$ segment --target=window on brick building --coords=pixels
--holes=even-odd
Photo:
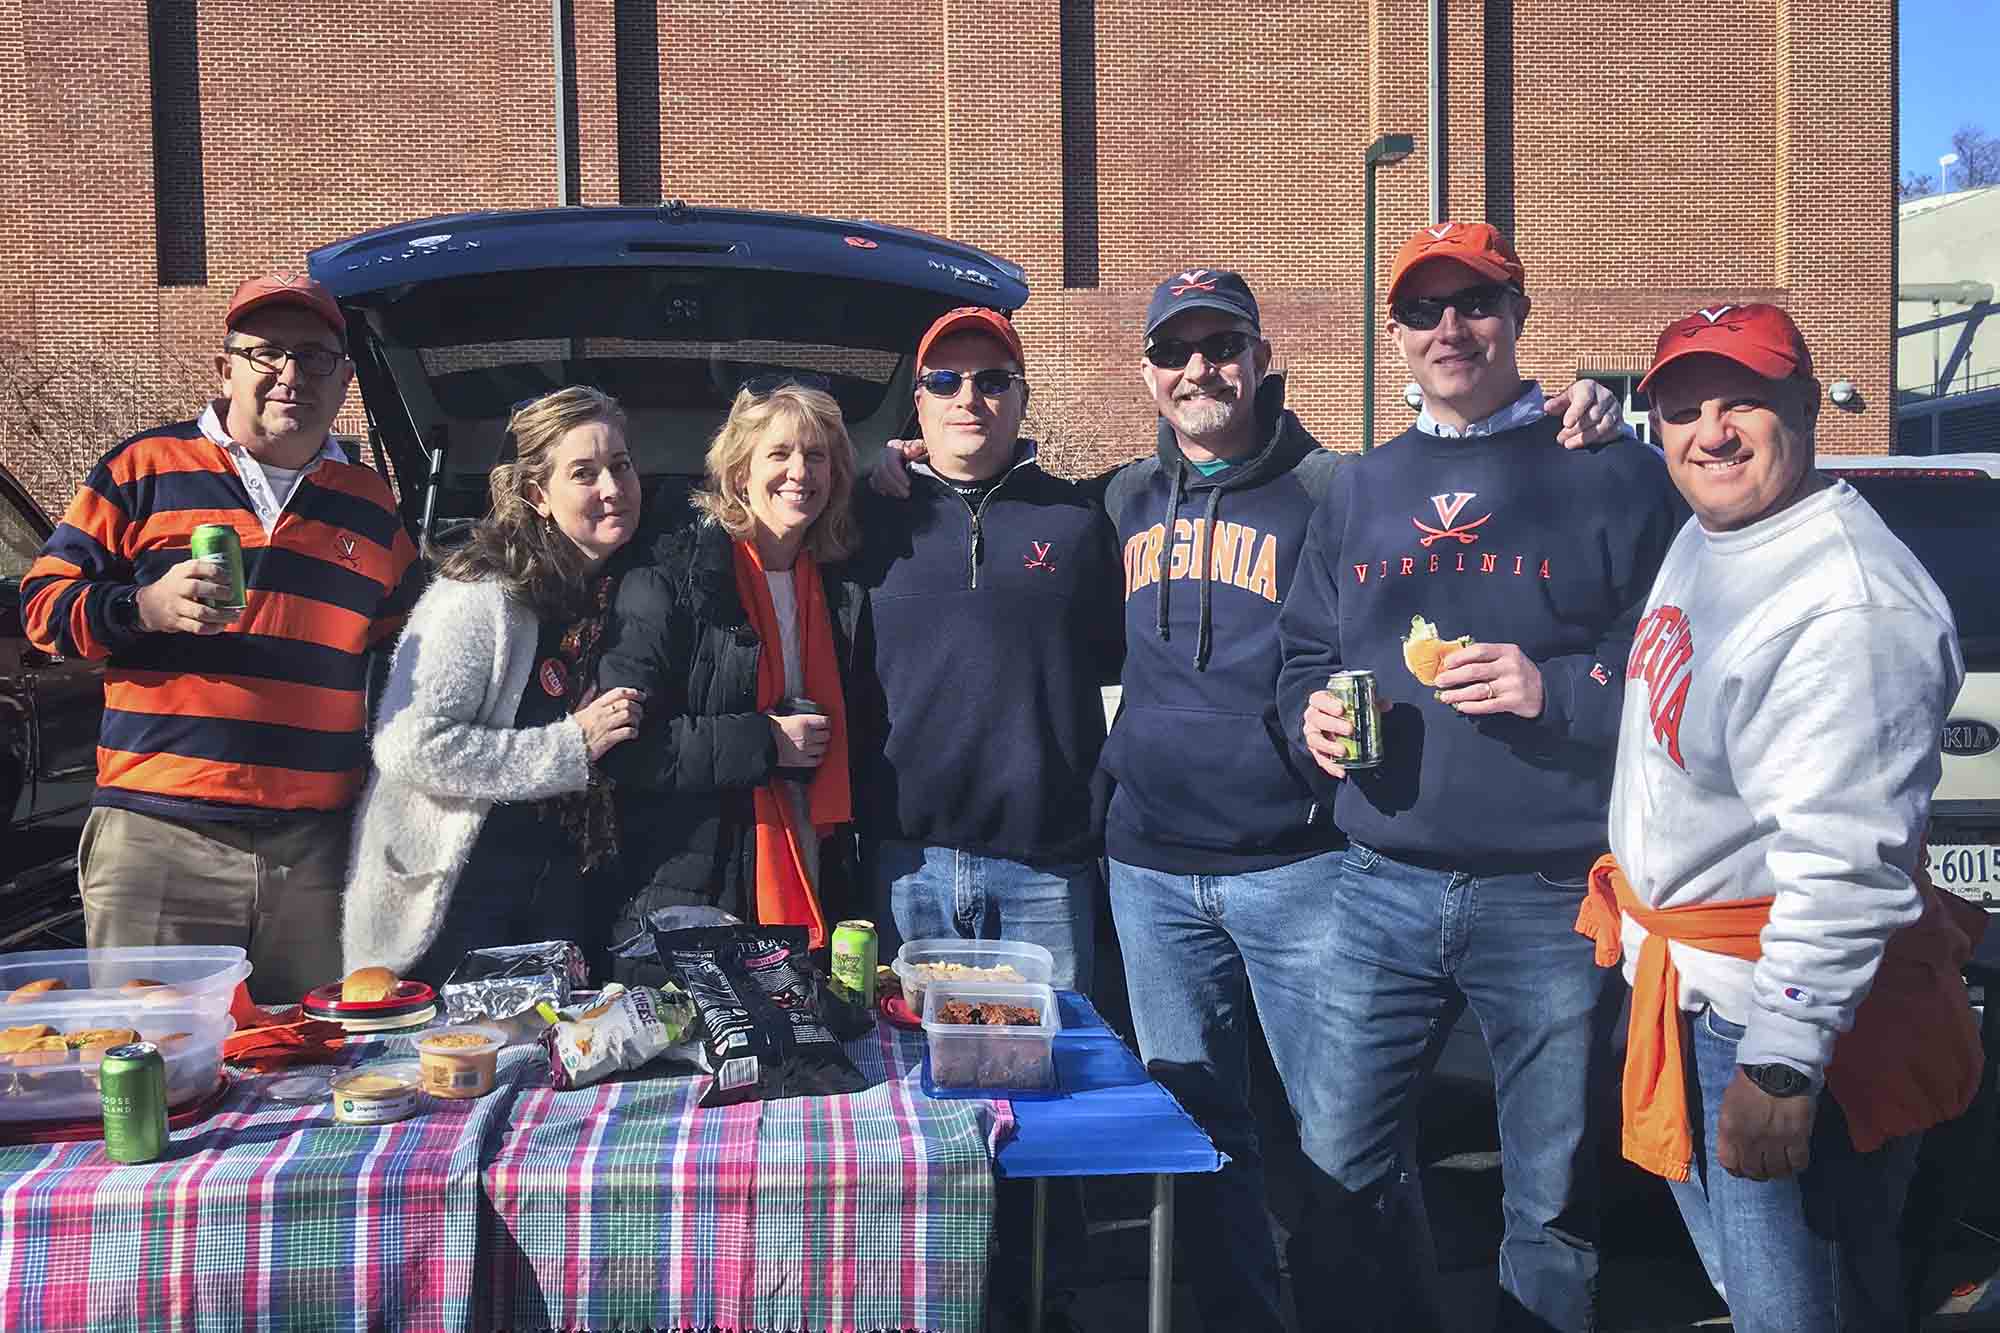
[[[1645,376],[1645,371],[1622,371],[1591,369],[1582,369],[1577,372],[1577,378],[1589,378],[1603,384],[1618,397],[1622,405],[1625,419],[1641,441],[1652,445],[1649,397],[1639,389],[1638,384]]]

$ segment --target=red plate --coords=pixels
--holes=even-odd
[[[309,1016],[330,1018],[349,1017],[390,1017],[413,1011],[436,1001],[434,988],[421,981],[406,979],[401,981],[389,997],[379,1001],[347,1002],[340,999],[342,983],[333,982],[310,991],[303,999],[302,1006]]]
[[[19,1145],[95,1140],[103,1137],[102,1119],[90,1118],[85,1120],[0,1123],[0,1144]],[[220,1071],[216,1087],[169,1115],[168,1126],[170,1131],[187,1128],[206,1118],[228,1093],[231,1080],[226,1070]]]

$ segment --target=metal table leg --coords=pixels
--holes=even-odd
[[[1034,1182],[1031,1245],[1031,1270],[1029,1300],[1029,1333],[1042,1333],[1046,1290],[1046,1244],[1048,1177],[1035,1177]]]
[[[1170,1333],[1173,1311],[1174,1199],[1174,1179],[1169,1173],[1154,1176],[1155,1189],[1150,1222],[1150,1258],[1148,1296],[1148,1333]],[[1041,1216],[1038,1197],[1037,1220]]]

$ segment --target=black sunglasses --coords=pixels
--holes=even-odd
[[[943,369],[929,371],[918,376],[917,383],[930,394],[942,398],[955,398],[968,378],[977,392],[985,397],[998,397],[1004,394],[1018,381],[1025,382],[1024,374],[1003,368],[987,368],[968,374],[959,371]]]
[[[789,386],[825,393],[831,393],[831,381],[826,375],[804,371],[785,371],[760,374],[744,381],[740,389],[757,398],[765,397],[779,389]]]
[[[1230,362],[1239,357],[1256,339],[1256,335],[1242,330],[1224,330],[1198,340],[1167,338],[1155,339],[1144,348],[1144,355],[1155,366],[1164,369],[1178,369],[1186,366],[1197,350],[1210,365]]]
[[[1416,330],[1431,330],[1439,325],[1447,308],[1456,310],[1461,319],[1486,319],[1505,313],[1508,299],[1516,290],[1510,286],[1499,284],[1484,284],[1466,288],[1443,297],[1405,298],[1394,303],[1390,312],[1397,323]]]

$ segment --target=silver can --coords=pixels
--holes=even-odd
[[[1376,680],[1373,671],[1358,669],[1334,672],[1328,679],[1326,689],[1339,700],[1354,729],[1350,736],[1335,740],[1347,756],[1340,761],[1343,767],[1352,770],[1371,769],[1380,766],[1384,757],[1381,721],[1376,705]]]

